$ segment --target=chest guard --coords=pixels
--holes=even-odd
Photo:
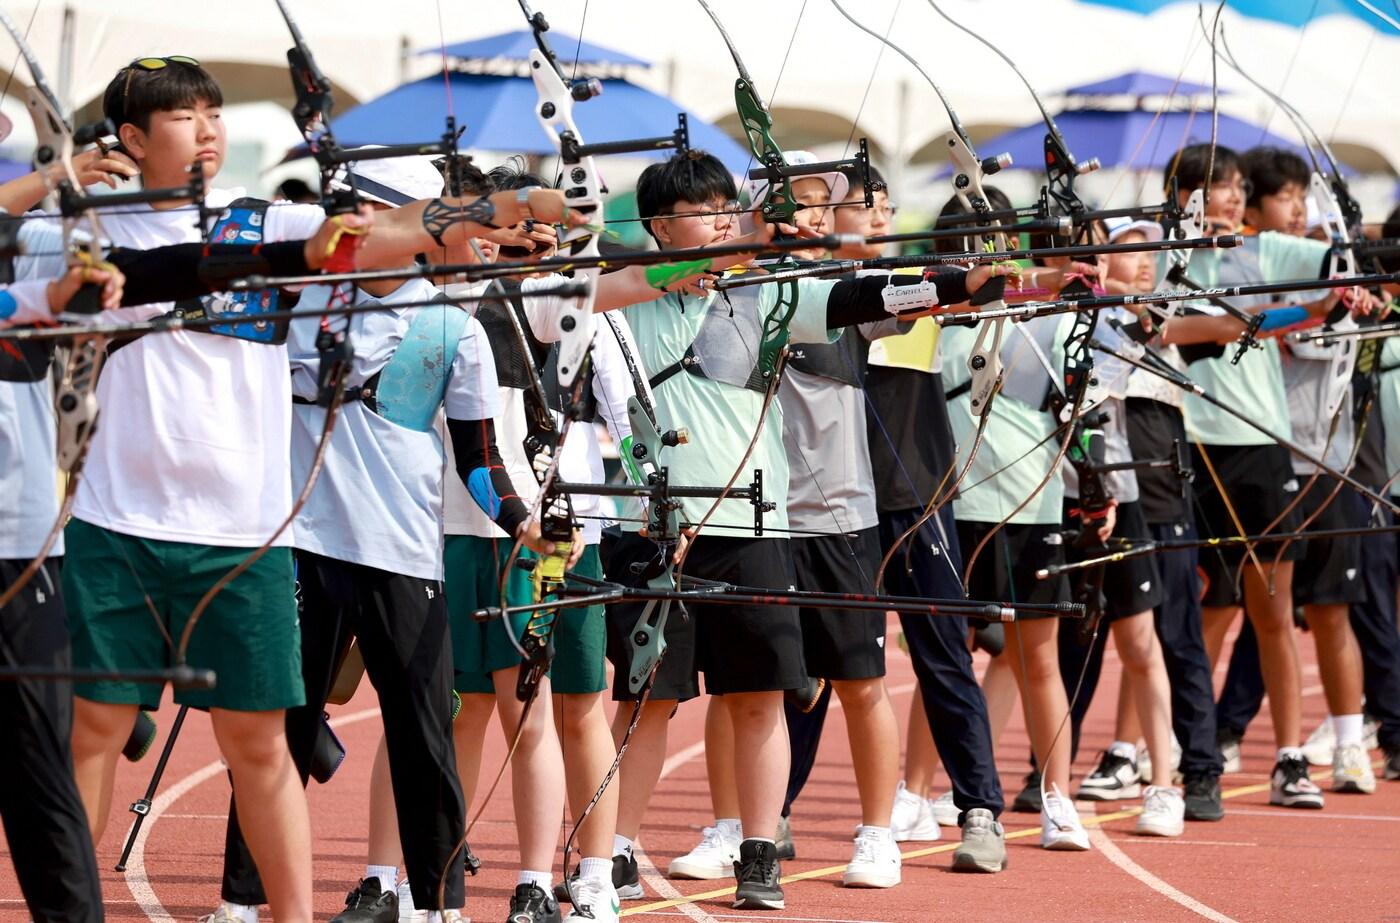
[[[681,359],[657,373],[649,381],[653,389],[680,372],[761,393],[767,393],[770,381],[761,373],[760,356],[763,337],[763,321],[758,298],[759,286],[753,286],[721,293],[710,300],[696,337]]]
[[[208,327],[203,332],[273,345],[286,342],[290,320],[285,318],[277,321],[258,320],[256,316],[278,311],[280,293],[276,288],[258,291],[214,293],[176,303],[171,315],[185,319],[196,319],[230,317],[232,322]],[[212,229],[210,239],[211,243],[252,245],[263,242],[267,212],[270,202],[253,198],[239,198],[230,203],[221,214]]]
[[[805,343],[791,346],[788,366],[808,374],[825,378],[852,387],[863,388],[870,344],[857,330],[846,328],[836,343]]]
[[[459,305],[436,304],[414,310],[413,318],[398,347],[389,361],[365,387],[372,392],[375,412],[399,426],[422,432],[430,430],[438,410],[442,407],[459,343],[470,317]]]

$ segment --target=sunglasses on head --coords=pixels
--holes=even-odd
[[[173,64],[178,64],[188,67],[199,68],[201,65],[199,61],[191,57],[180,55],[159,57],[144,57],[133,60],[127,67],[128,72],[123,91],[123,102],[128,95],[132,79],[137,70],[150,72],[161,70]]]

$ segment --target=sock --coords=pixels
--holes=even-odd
[[[890,826],[866,825],[860,825],[857,829],[857,836],[870,833],[877,834],[883,839],[888,841],[892,841],[893,837]]]
[[[398,879],[398,868],[393,866],[377,865],[367,865],[364,878],[379,878],[381,892],[391,892],[395,890]]]
[[[628,838],[614,834],[613,855],[624,855],[631,859],[634,854],[634,842]]]
[[[1335,715],[1330,718],[1338,747],[1361,743],[1363,731],[1363,717],[1361,713],[1344,715]]]
[[[1304,760],[1301,748],[1296,746],[1292,747],[1282,747],[1277,750],[1277,760],[1282,761],[1286,759]]]
[[[726,839],[743,840],[741,822],[738,818],[721,818],[716,820],[715,825]]]
[[[539,871],[521,870],[517,880],[517,885],[526,884],[532,884],[539,888],[547,894],[551,893],[553,884],[551,871]]]
[[[257,906],[245,905],[224,901],[221,906],[229,913],[244,923],[258,923],[259,915],[259,910]]]
[[[1136,763],[1137,755],[1137,749],[1135,744],[1119,740],[1115,740],[1108,749],[1110,753],[1117,755],[1133,763]]]
[[[583,879],[590,879],[612,883],[612,862],[610,858],[594,858],[586,857],[581,860],[579,867],[579,876]]]

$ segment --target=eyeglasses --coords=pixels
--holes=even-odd
[[[128,72],[123,91],[123,102],[125,102],[128,95],[132,79],[137,70],[149,72],[158,71],[164,69],[172,64],[178,64],[188,67],[197,68],[201,67],[200,61],[190,57],[178,55],[161,57],[144,57],[133,60],[127,67]]]
[[[736,218],[741,209],[737,201],[714,201],[703,206],[703,210],[694,212],[685,212],[661,213],[658,217],[670,219],[675,218],[693,218],[708,226],[713,227],[723,218],[727,224]]]

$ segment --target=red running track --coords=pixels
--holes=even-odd
[[[905,844],[904,883],[891,891],[851,891],[838,886],[858,816],[842,714],[834,708],[816,769],[793,814],[799,859],[785,864],[787,910],[773,913],[733,912],[724,882],[662,882],[653,870],[647,884],[648,901],[629,903],[624,913],[640,921],[760,919],[820,923],[949,919],[1006,920],[1400,920],[1400,782],[1381,782],[1375,796],[1329,796],[1324,812],[1269,808],[1266,776],[1274,755],[1267,715],[1260,715],[1244,745],[1244,772],[1224,778],[1227,818],[1218,824],[1188,824],[1184,837],[1172,840],[1133,836],[1131,814],[1104,805],[1090,822],[1096,848],[1085,854],[1040,851],[1036,815],[1004,814],[1011,867],[999,876],[959,875],[947,871],[956,830],[944,842]],[[108,837],[98,850],[110,921],[191,921],[215,907],[228,788],[206,718],[195,714],[186,723],[140,845],[124,875],[112,871],[131,818],[125,806],[142,794],[156,756],[119,770]],[[342,907],[344,893],[362,873],[369,765],[379,732],[374,697],[367,683],[355,700],[333,714],[350,754],[330,786],[311,786],[317,919],[327,919]],[[673,722],[667,775],[657,790],[642,843],[658,868],[693,846],[710,817],[701,754],[703,702],[684,706]],[[471,840],[486,869],[468,884],[468,912],[477,920],[503,920],[516,869],[507,775]],[[1076,773],[1086,773],[1111,735],[1118,663],[1111,652],[1087,725]],[[1028,753],[1018,717],[1006,734],[998,757],[1009,798],[1018,789]],[[1325,714],[1308,635],[1299,636],[1305,656],[1305,732]],[[913,688],[909,661],[892,645],[889,680],[902,724]],[[12,876],[0,875],[0,921],[28,920]],[[494,773],[505,750],[498,731],[491,734],[482,777]],[[164,732],[176,711],[168,704],[158,717]],[[1087,819],[1096,809],[1080,805]]]

